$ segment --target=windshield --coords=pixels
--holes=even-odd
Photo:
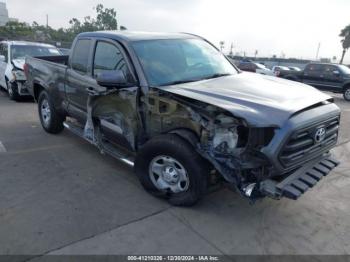
[[[345,74],[350,74],[350,68],[348,68],[348,67],[343,65],[339,65],[340,70]]]
[[[54,47],[40,46],[20,45],[15,46],[15,45],[11,47],[11,60],[24,58],[27,56],[51,56],[60,55],[60,53],[58,49]]]
[[[133,46],[142,66],[148,81],[151,86],[161,86],[195,81],[228,75],[236,74],[237,70],[221,53],[208,43],[199,39],[168,39],[166,40],[146,40],[134,42]]]

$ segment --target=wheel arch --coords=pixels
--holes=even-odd
[[[176,128],[178,129],[174,129],[168,132],[168,134],[174,134],[185,140],[191,144],[195,149],[198,143],[200,139],[196,133],[192,130],[187,128]]]
[[[38,102],[39,95],[41,91],[42,93],[42,90],[49,90],[46,88],[41,84],[37,82],[34,82],[33,85],[33,96],[36,102],[37,100]]]
[[[348,82],[344,84],[343,87],[343,92],[348,88],[350,88],[350,82]]]

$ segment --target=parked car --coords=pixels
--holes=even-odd
[[[298,67],[294,66],[289,66],[288,68],[293,71],[300,71],[302,70]]]
[[[331,171],[338,163],[328,152],[337,144],[340,112],[331,97],[307,85],[278,78],[240,71],[215,47],[203,38],[187,34],[140,33],[125,32],[104,32],[82,33],[75,39],[70,57],[32,58],[27,56],[25,68],[28,88],[38,103],[38,113],[43,129],[50,133],[60,133],[65,127],[107,153],[131,165],[145,189],[152,194],[168,199],[173,205],[192,205],[202,197],[212,182],[223,179],[245,197],[253,201],[266,196],[278,199],[285,197],[295,200]]]
[[[273,74],[276,76],[280,76],[281,72],[283,71],[287,71],[287,72],[291,70],[287,67],[285,66],[273,66],[272,69]]]
[[[240,62],[238,66],[239,69],[243,71],[252,72],[261,74],[265,75],[269,75],[271,76],[273,75],[272,71],[265,66],[261,64],[252,62]]]
[[[304,70],[300,71],[282,71],[279,76],[283,78],[300,82],[313,86],[318,89],[338,93],[342,93],[345,100],[350,101],[350,69],[343,65],[336,64],[316,63],[309,63]]]
[[[20,41],[2,41],[0,44],[0,86],[4,88],[8,93],[10,99],[14,100],[18,100],[21,96],[25,96],[29,95],[28,91],[24,84],[26,80],[23,70],[24,60],[26,55],[33,56],[48,56],[59,55],[61,54],[57,48],[53,46],[45,44],[28,42]]]

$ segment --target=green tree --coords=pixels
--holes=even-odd
[[[339,63],[342,64],[347,50],[350,46],[350,25],[347,26],[341,30],[341,32],[339,36],[342,37],[341,41],[343,49],[341,58]]]
[[[70,26],[67,28],[54,29],[48,26],[40,25],[35,21],[30,25],[26,23],[18,22],[10,22],[5,25],[7,26],[0,26],[0,38],[29,40],[55,42],[72,42],[76,35],[83,32],[105,30],[118,30],[118,26],[115,9],[111,8],[105,8],[102,4],[98,4],[94,9],[96,12],[96,16],[92,17],[88,16],[84,17],[82,21],[76,18],[72,18],[69,22]],[[120,25],[120,30],[126,30],[126,27]]]
[[[105,7],[101,4],[98,4],[95,8],[97,13],[96,22],[96,24],[99,30],[118,30],[118,25],[116,17],[116,12],[114,8],[103,8]]]

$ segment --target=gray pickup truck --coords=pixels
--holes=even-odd
[[[66,128],[98,147],[101,152],[105,152],[133,166],[137,176],[146,190],[154,195],[165,198],[174,205],[191,205],[197,202],[211,186],[224,181],[251,201],[267,196],[277,199],[285,197],[295,200],[330,172],[338,163],[328,152],[337,144],[340,116],[340,110],[333,102],[332,98],[307,85],[283,79],[238,71],[234,65],[211,44],[203,38],[189,34],[138,33],[125,32],[96,32],[79,34],[75,40],[70,56],[26,58],[25,71],[29,91],[38,103],[38,110],[42,126],[48,133],[58,133]]]

